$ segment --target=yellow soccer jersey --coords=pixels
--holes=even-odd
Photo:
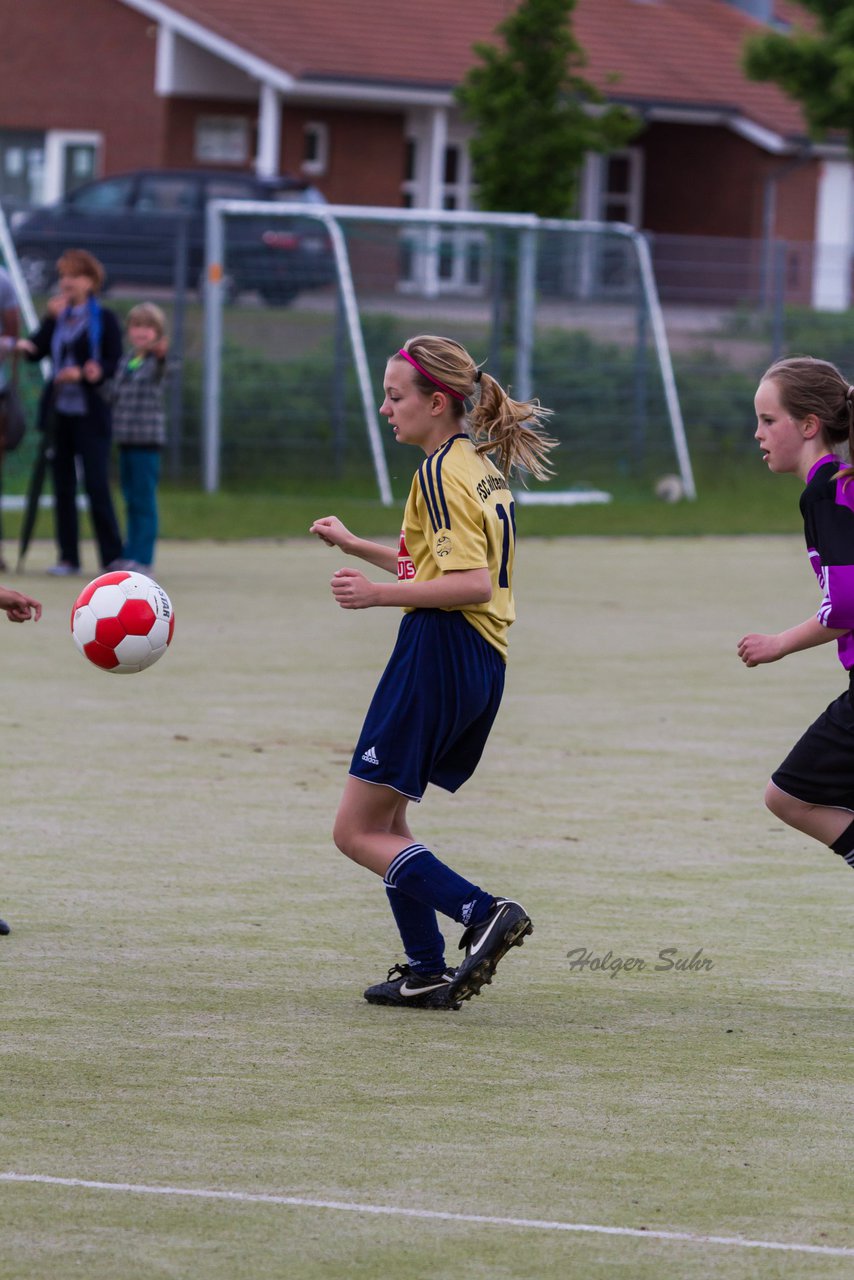
[[[492,600],[464,607],[462,611],[468,622],[507,659],[507,630],[515,617],[512,583],[515,537],[515,510],[511,491],[503,475],[485,456],[478,453],[468,435],[458,433],[422,462],[414,477],[406,506],[398,558],[398,579],[424,581],[435,579],[446,571],[488,568],[492,581]]]

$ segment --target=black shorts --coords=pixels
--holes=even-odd
[[[772,776],[772,782],[782,791],[806,803],[854,810],[854,673],[850,689],[834,700],[805,732]]]

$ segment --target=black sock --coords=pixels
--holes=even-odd
[[[849,825],[837,839],[831,843],[830,848],[844,859],[848,865],[854,868],[854,820]]]

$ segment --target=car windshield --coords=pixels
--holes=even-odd
[[[313,186],[301,187],[288,186],[283,183],[281,187],[273,186],[268,187],[268,198],[277,201],[281,201],[305,203],[325,203],[325,199],[319,190]]]
[[[238,179],[223,178],[206,181],[206,194],[208,199],[260,199],[265,198],[250,182]]]
[[[136,204],[137,209],[142,212],[179,213],[194,210],[198,205],[198,184],[193,180],[170,175],[164,176],[157,175],[141,177]]]
[[[126,208],[133,185],[133,178],[129,177],[99,182],[72,192],[67,198],[67,202],[74,208],[80,210],[117,210]]]

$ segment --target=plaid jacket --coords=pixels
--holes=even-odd
[[[152,355],[146,356],[138,367],[131,368],[132,353],[123,356],[111,384],[109,393],[112,404],[113,437],[120,446],[164,446],[166,442],[166,423],[164,401],[164,384],[165,362]]]

